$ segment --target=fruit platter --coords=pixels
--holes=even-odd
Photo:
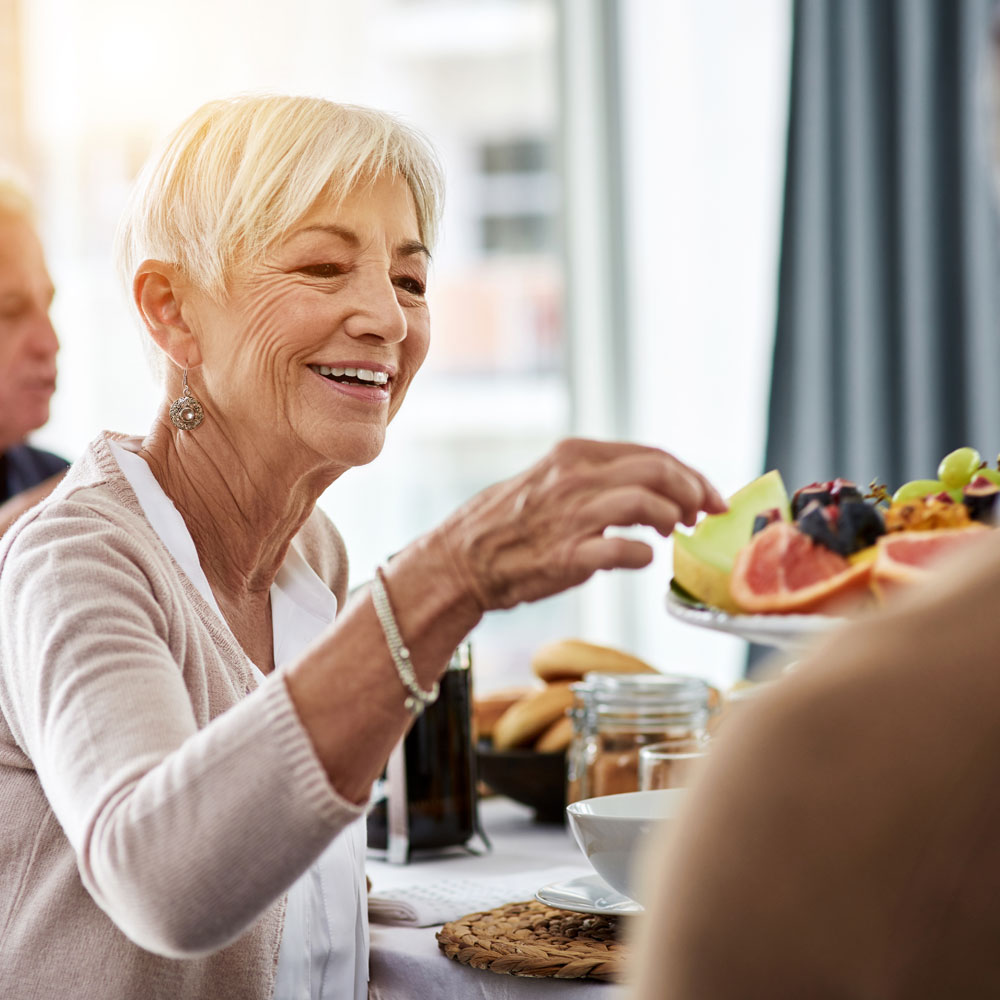
[[[674,574],[667,597],[667,612],[682,621],[781,648],[794,648],[861,610],[891,601],[895,595],[934,577],[938,562],[976,543],[1000,521],[1000,469],[989,467],[975,448],[962,446],[943,457],[935,477],[906,482],[890,494],[887,487],[873,482],[866,491],[844,479],[810,483],[789,494],[778,470],[768,471],[730,497],[728,512],[703,518],[691,531],[674,534]]]

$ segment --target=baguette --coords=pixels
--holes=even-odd
[[[572,739],[573,731],[572,719],[568,715],[564,715],[549,726],[538,738],[535,743],[534,748],[537,752],[557,752],[567,749]]]
[[[532,669],[536,675],[547,682],[570,680],[580,680],[587,672],[614,673],[657,673],[656,669],[641,659],[620,650],[576,639],[566,639],[546,644],[538,649],[532,659]]]
[[[513,704],[539,689],[525,686],[507,688],[473,698],[473,728],[476,739],[491,738],[497,721]]]
[[[498,750],[505,750],[528,745],[560,718],[572,704],[573,698],[569,681],[550,684],[516,702],[498,719],[493,729],[493,747]]]

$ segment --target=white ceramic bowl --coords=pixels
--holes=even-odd
[[[653,829],[662,831],[665,821],[675,817],[687,792],[682,788],[634,792],[597,797],[571,803],[567,808],[570,825],[579,846],[597,872],[612,888],[638,902],[643,902],[641,889],[633,881],[633,868],[636,859],[644,849],[645,842]]]

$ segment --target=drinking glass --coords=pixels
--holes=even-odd
[[[646,790],[680,788],[689,786],[698,774],[709,752],[709,742],[704,739],[686,739],[651,744],[639,749],[639,790]]]

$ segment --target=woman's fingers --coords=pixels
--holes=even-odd
[[[667,536],[672,532],[677,523],[683,519],[683,511],[678,503],[639,486],[623,486],[597,493],[576,511],[575,520],[580,529],[587,533],[602,533],[606,527],[642,525],[654,528],[660,535]]]
[[[531,494],[535,503],[545,504],[550,502],[550,491],[568,504],[584,503],[590,496],[630,486],[645,489],[677,505],[680,514],[673,520],[690,526],[694,524],[700,512],[719,513],[727,509],[725,503],[711,484],[699,473],[660,450],[633,446],[613,449],[606,445],[599,452],[600,461],[594,462],[594,453],[585,447],[559,449],[538,467],[541,474],[526,483],[527,495]]]
[[[706,503],[703,509],[709,514],[716,514],[728,511],[728,503],[716,489],[708,480],[704,480],[706,491]]]
[[[598,470],[602,478],[609,488],[630,484],[644,487],[670,500],[677,505],[681,512],[677,520],[690,526],[694,523],[699,512],[703,510],[714,512],[725,509],[724,503],[711,485],[703,476],[666,453],[650,449],[644,453],[623,455],[616,460],[607,463]]]
[[[484,611],[544,597],[580,583],[599,569],[640,568],[652,559],[652,548],[643,542],[604,534],[610,526],[648,525],[666,537],[678,523],[693,524],[700,511],[721,512],[727,505],[703,475],[659,449],[633,444],[566,439],[523,475],[485,490],[441,526],[440,536],[467,588]]]
[[[648,544],[639,541],[618,536],[608,537],[600,536],[586,539],[577,546],[574,554],[577,567],[588,578],[599,570],[621,569],[639,569],[649,565],[653,557],[653,550]]]

